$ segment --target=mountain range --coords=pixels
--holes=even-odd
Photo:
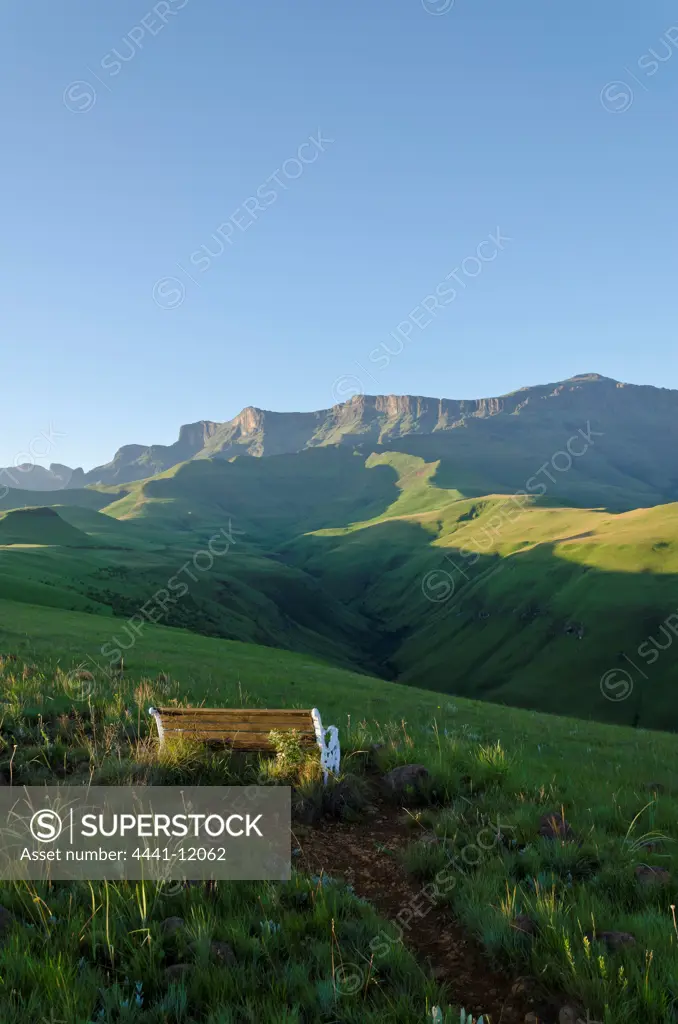
[[[39,491],[81,488],[90,485],[116,486],[147,478],[191,460],[216,458],[227,459],[244,455],[257,457],[297,453],[307,449],[333,445],[386,446],[409,441],[414,449],[441,455],[453,454],[470,446],[483,452],[515,443],[537,450],[539,441],[553,440],[596,420],[618,453],[611,459],[620,472],[637,480],[633,489],[646,492],[648,501],[678,499],[678,473],[672,458],[678,431],[678,391],[626,384],[593,373],[577,375],[565,381],[521,389],[499,397],[470,400],[438,399],[412,395],[358,396],[328,409],[305,413],[273,412],[248,406],[232,419],[221,423],[205,420],[181,426],[178,439],[172,446],[128,444],[120,448],[110,462],[89,471],[53,464],[48,470],[40,465],[0,468],[0,486]]]

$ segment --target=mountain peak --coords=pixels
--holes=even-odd
[[[566,383],[584,381],[597,381],[601,382],[603,381],[613,383],[618,383],[616,380],[597,373],[581,373],[567,379]]]

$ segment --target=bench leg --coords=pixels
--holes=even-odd
[[[338,774],[340,763],[340,747],[337,726],[331,726],[327,728],[323,728],[320,712],[314,707],[312,714],[316,738],[321,754],[321,762],[324,778],[324,784],[327,785],[329,771]],[[329,741],[327,738],[329,733]]]
[[[147,712],[154,717],[156,722],[159,738],[159,744],[162,748],[164,741],[164,728],[162,724],[160,712],[154,707],[150,707]]]

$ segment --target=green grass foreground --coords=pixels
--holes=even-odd
[[[126,659],[124,675],[111,679],[92,663],[114,624],[102,617],[0,601],[0,773],[15,785],[68,784],[290,784],[308,800],[330,810],[337,784],[324,793],[316,763],[294,759],[288,748],[264,764],[186,746],[160,754],[147,710],[150,703],[204,703],[215,706],[320,707],[325,723],[339,725],[342,748],[343,815],[360,816],[374,777],[399,764],[423,763],[431,774],[405,814],[413,832],[405,863],[424,888],[442,870],[454,872],[455,884],[442,900],[499,964],[536,977],[545,989],[566,993],[603,1024],[673,1024],[678,1018],[678,935],[673,909],[678,901],[678,739],[674,736],[544,715],[423,691],[327,666],[311,657],[149,626]],[[241,1022],[392,1022],[458,1021],[460,1010],[398,941],[374,957],[374,940],[391,927],[344,885],[296,875],[290,883],[219,883],[211,894],[198,887],[172,892],[140,883],[1,884],[0,903],[15,917],[0,946],[0,1020],[5,1024],[123,1024],[235,1024]],[[564,813],[573,835],[540,837],[540,820]],[[631,933],[635,941],[614,951],[595,937],[606,931]],[[362,970],[357,992],[346,980],[355,964]],[[517,919],[530,921],[531,936],[514,927]],[[161,923],[175,916],[184,922],[176,931]]]

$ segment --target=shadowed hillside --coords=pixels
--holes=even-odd
[[[45,507],[36,507],[0,513],[0,546],[9,545],[40,545],[76,547],[89,546],[90,540],[84,533],[62,519],[55,510]]]

